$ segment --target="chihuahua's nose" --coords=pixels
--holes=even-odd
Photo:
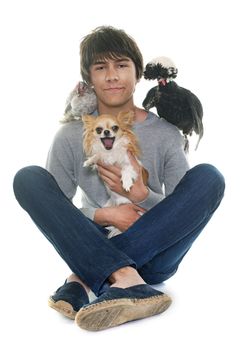
[[[108,130],[104,130],[104,134],[105,136],[109,136],[110,135],[110,131]]]

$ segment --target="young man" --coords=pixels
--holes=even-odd
[[[143,69],[142,56],[134,40],[123,31],[110,27],[99,27],[83,39],[81,46],[81,73],[83,78],[95,91],[98,102],[98,109],[93,116],[105,113],[116,115],[121,111],[135,111],[135,121],[133,129],[139,140],[142,153],[142,163],[149,173],[148,187],[143,182],[140,166],[130,154],[132,163],[139,175],[128,194],[122,188],[120,178],[120,170],[117,165],[109,166],[98,164],[98,173],[83,167],[85,156],[82,149],[82,140],[83,126],[81,121],[72,121],[63,126],[56,135],[48,156],[47,170],[36,166],[23,168],[15,175],[14,188],[16,197],[20,204],[29,214],[40,230],[52,244],[71,269],[73,273],[49,300],[50,306],[69,317],[74,318],[81,328],[91,330],[101,330],[129,321],[150,316],[164,311],[171,304],[171,298],[165,294],[152,288],[150,284],[160,283],[171,277],[177,271],[179,264],[219,205],[224,193],[224,178],[213,165],[203,164],[189,169],[183,150],[183,140],[177,128],[153,114],[136,107],[133,98],[135,87],[142,75]],[[103,208],[108,196],[103,182],[106,182],[110,189],[130,199],[132,203],[110,208]],[[78,185],[82,190],[82,210],[77,208],[71,203]],[[106,226],[112,225],[124,232],[108,240]],[[97,297],[94,301],[89,302],[89,293],[91,289]]]

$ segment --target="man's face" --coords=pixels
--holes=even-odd
[[[136,71],[134,63],[130,58],[126,57],[122,57],[118,59],[114,59],[99,60],[92,64],[90,68],[90,73],[91,83],[94,87],[94,89],[98,99],[98,103],[106,107],[119,107],[123,106],[129,102],[133,100],[133,94],[135,90],[135,86],[137,82],[136,75]]]

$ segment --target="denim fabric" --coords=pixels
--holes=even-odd
[[[220,172],[213,166],[208,164],[200,164],[189,170],[171,194],[146,213],[126,231],[120,235],[108,239],[105,234],[107,230],[87,218],[63,193],[58,186],[53,176],[44,169],[37,166],[30,166],[19,170],[14,179],[14,189],[15,195],[20,204],[29,214],[35,223],[75,274],[87,283],[96,295],[100,295],[108,286],[107,278],[115,271],[120,268],[129,265],[135,267],[146,282],[150,284],[160,283],[173,275],[176,271],[182,259],[210,219],[222,200],[225,186],[224,179]]]

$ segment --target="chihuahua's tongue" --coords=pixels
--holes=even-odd
[[[103,138],[102,141],[104,145],[104,147],[108,150],[112,149],[113,146],[114,138]]]

